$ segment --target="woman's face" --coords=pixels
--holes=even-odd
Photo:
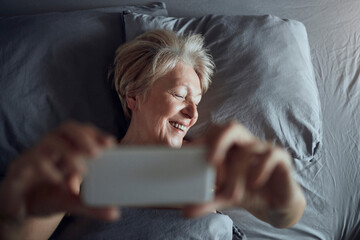
[[[202,97],[202,93],[199,79],[193,68],[186,64],[182,63],[178,63],[172,71],[155,81],[154,85],[148,92],[144,102],[138,102],[137,111],[134,111],[132,118],[140,119],[138,128],[142,131],[142,138],[148,143],[157,143],[170,145],[172,147],[181,147],[183,139],[189,128],[193,126],[197,120],[198,116],[197,107]]]

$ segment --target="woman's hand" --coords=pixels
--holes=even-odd
[[[55,130],[44,137],[37,145],[20,155],[9,167],[8,173],[0,186],[0,220],[12,221],[19,223],[31,217],[48,216],[62,212],[69,212],[108,220],[112,220],[117,218],[119,214],[117,208],[91,208],[83,204],[79,196],[79,190],[83,175],[86,171],[86,167],[85,158],[94,156],[100,153],[102,149],[113,146],[115,142],[114,138],[105,134],[93,126],[86,124],[81,124],[71,121],[63,124]]]
[[[301,218],[306,204],[304,196],[300,187],[295,181],[292,176],[292,160],[289,154],[283,149],[264,142],[252,135],[243,125],[234,122],[221,126],[213,126],[201,141],[205,141],[208,148],[208,159],[217,168],[217,177],[215,199],[211,202],[202,205],[190,206],[185,209],[185,215],[192,217],[200,216],[216,209],[218,210],[230,207],[241,207],[246,209],[256,217],[277,227],[289,227],[295,224]]]

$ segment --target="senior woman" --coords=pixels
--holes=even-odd
[[[86,171],[85,158],[101,154],[102,149],[122,144],[136,145],[161,144],[176,148],[183,146],[185,134],[196,123],[198,116],[197,106],[209,86],[213,67],[212,60],[203,47],[203,38],[198,35],[182,35],[163,30],[150,31],[123,45],[117,50],[114,71],[114,83],[122,104],[124,112],[130,123],[125,135],[118,144],[113,137],[102,132],[92,125],[82,124],[72,121],[65,123],[47,135],[36,145],[18,157],[11,166],[7,176],[0,187],[1,229],[2,239],[13,239],[26,237],[26,239],[47,239],[64,216],[65,212],[108,220],[115,220],[121,215],[117,207],[94,208],[84,205],[79,196],[79,191],[81,180]],[[216,193],[213,201],[202,204],[183,207],[184,214],[189,217],[200,216],[213,211],[231,207],[244,208],[258,218],[277,227],[289,227],[297,223],[303,213],[306,203],[300,187],[292,177],[292,163],[289,154],[283,149],[262,141],[255,137],[240,123],[233,122],[223,125],[214,125],[200,138],[189,144],[204,144],[208,150],[207,159],[217,169]]]

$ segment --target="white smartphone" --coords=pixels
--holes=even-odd
[[[122,146],[115,149],[107,150],[97,159],[92,159],[88,161],[89,171],[83,182],[81,189],[81,194],[83,199],[86,204],[94,206],[116,205],[121,206],[167,206],[206,202],[212,200],[214,196],[215,172],[213,166],[208,163],[205,158],[205,149],[202,147],[184,147],[180,149],[158,146]]]

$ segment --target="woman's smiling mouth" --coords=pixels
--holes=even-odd
[[[171,121],[168,122],[172,125],[170,126],[172,126],[177,129],[185,132],[187,128],[186,126],[181,124],[177,122]]]

